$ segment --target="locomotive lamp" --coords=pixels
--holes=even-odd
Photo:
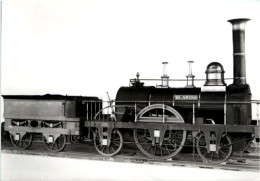
[[[186,88],[195,88],[194,83],[194,77],[195,77],[192,73],[192,63],[194,63],[194,61],[188,61],[189,65],[189,74],[185,77],[187,77],[187,83]]]
[[[168,62],[162,62],[163,66],[163,76],[161,77],[162,81],[162,87],[169,87],[169,76],[167,74],[167,66]]]

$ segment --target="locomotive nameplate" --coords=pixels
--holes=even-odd
[[[175,100],[198,100],[198,95],[175,95]]]

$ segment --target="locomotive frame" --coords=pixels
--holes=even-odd
[[[42,124],[46,119],[39,118],[37,121],[38,125],[36,127],[32,125],[32,121],[28,120],[28,126],[24,126],[20,123],[24,122],[19,120],[19,124],[14,125],[13,121],[18,119],[6,118],[5,121],[5,130],[10,132],[10,137],[13,144],[16,148],[25,149],[29,147],[32,142],[32,133],[39,133],[43,135],[42,139],[45,146],[49,151],[58,152],[65,148],[65,144],[73,142],[74,137],[83,135],[94,140],[95,146],[99,153],[105,156],[115,156],[121,149],[124,142],[121,132],[124,130],[145,130],[149,132],[150,140],[146,144],[152,147],[165,147],[163,153],[156,151],[152,154],[140,148],[142,143],[136,142],[137,145],[144,154],[154,159],[168,159],[178,154],[182,147],[185,146],[186,136],[186,132],[190,133],[194,147],[205,162],[217,162],[217,163],[225,161],[231,156],[232,150],[223,158],[219,159],[210,157],[202,157],[204,155],[199,151],[200,147],[209,154],[215,151],[219,155],[218,151],[233,144],[239,144],[255,138],[259,138],[259,126],[251,125],[232,125],[210,124],[204,124],[199,121],[201,120],[195,120],[192,124],[180,122],[175,123],[164,121],[170,118],[163,114],[158,117],[152,118],[153,120],[157,120],[157,122],[138,122],[138,113],[134,112],[135,122],[123,122],[115,121],[113,114],[99,114],[102,112],[94,110],[95,105],[100,105],[102,101],[83,101],[83,104],[92,105],[87,107],[87,110],[89,117],[73,118],[67,118],[58,120],[50,119],[54,122],[52,126],[43,127]],[[164,141],[165,137],[167,131],[180,131],[185,132],[185,139],[176,146],[180,149],[171,150],[170,154],[164,153],[168,148]],[[222,137],[231,133],[249,133],[254,135],[247,140],[241,140],[237,143],[230,142],[229,145],[222,145]],[[170,107],[164,104],[153,104],[152,107],[161,107],[162,110]],[[198,146],[201,135],[205,136],[203,146],[199,145]],[[134,102],[134,106],[128,105],[124,105],[124,107],[130,107],[135,111],[138,102]],[[54,126],[56,124],[62,122],[62,126],[58,127]],[[96,139],[100,144],[101,150],[96,143]],[[195,111],[195,105],[199,103],[193,102],[194,107],[193,111]],[[109,106],[105,109],[113,109],[113,107]],[[84,129],[88,129],[88,133],[84,133]],[[117,136],[117,141],[113,138]],[[259,104],[259,101],[253,103]],[[135,141],[137,140],[135,132]],[[102,149],[105,147],[110,149]],[[25,136],[29,134],[31,136]]]

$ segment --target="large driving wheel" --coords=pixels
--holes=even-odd
[[[108,156],[113,156],[117,154],[118,154],[122,147],[123,143],[123,138],[121,132],[117,129],[115,130],[113,130],[111,136],[111,141],[109,146],[105,145],[103,145],[101,140],[100,139],[98,132],[98,131],[95,132],[94,137],[94,144],[96,149],[101,155]]]
[[[135,129],[134,132],[134,138],[137,145],[140,150],[147,156],[154,159],[166,159],[170,158],[174,156],[180,152],[185,142],[186,138],[186,131],[180,130],[166,130],[164,137],[162,141],[162,145],[161,146],[158,140],[152,145],[152,138],[148,129]],[[157,123],[155,124],[162,123],[185,123],[182,117],[178,112],[178,111],[171,107],[167,105],[159,104],[155,104],[148,106],[141,110],[136,117],[136,122],[144,122]],[[159,138],[154,138],[157,139]]]
[[[147,156],[154,159],[168,159],[174,156],[180,152],[183,146],[186,139],[186,131],[178,130],[166,130],[164,138],[161,146],[159,143],[152,144],[152,139],[149,131],[144,129],[137,129],[135,130],[134,131],[134,136],[135,142],[136,142],[139,149]]]
[[[66,144],[66,136],[62,134],[63,135],[61,135],[53,142],[48,142],[46,137],[44,137],[44,145],[47,150],[53,152],[59,152],[63,150],[65,148]]]
[[[215,151],[210,151],[208,154],[207,150],[205,137],[203,133],[199,135],[197,142],[197,151],[200,156],[205,162],[210,163],[221,163],[225,161],[231,156],[232,152],[232,148],[231,139],[227,134],[223,134],[220,143],[220,147],[218,153]]]
[[[11,142],[15,148],[22,149],[26,149],[31,145],[33,136],[32,137],[32,133],[27,133],[19,140],[15,140],[15,136],[14,138],[13,134],[10,133],[10,138]]]

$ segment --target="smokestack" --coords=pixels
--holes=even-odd
[[[232,19],[227,21],[232,24],[233,32],[233,62],[234,60],[233,67],[233,76],[234,80],[233,84],[238,85],[246,84],[246,77],[245,58],[245,23],[251,19],[246,19],[242,18],[240,19]]]

